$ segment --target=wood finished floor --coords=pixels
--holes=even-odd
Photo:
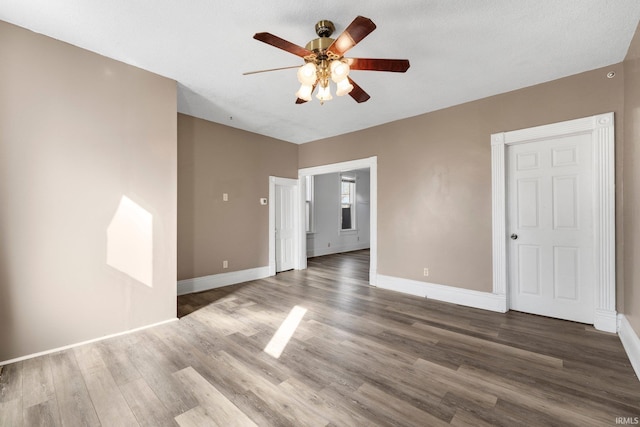
[[[177,426],[425,426],[616,425],[616,417],[640,417],[640,387],[617,335],[598,332],[589,326],[514,312],[501,314],[451,305],[367,286],[368,251],[309,259],[309,270],[282,273],[275,277],[178,298],[180,321],[6,366],[0,378],[0,426]],[[307,310],[278,360],[263,351],[292,309],[297,306]]]

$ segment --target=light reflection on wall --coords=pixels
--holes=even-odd
[[[107,229],[107,264],[136,280],[150,287],[153,286],[152,276],[153,266],[153,215],[123,194],[117,210]]]
[[[264,351],[275,358],[279,358],[282,352],[288,343],[303,317],[308,310],[299,306],[294,306],[289,314],[265,348]]]

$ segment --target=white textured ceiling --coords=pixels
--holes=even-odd
[[[640,17],[640,0],[410,0],[394,2],[386,0],[349,1],[251,0],[244,1],[198,0],[1,0],[0,19],[176,80],[178,84],[178,111],[215,122],[296,143],[302,143],[357,130],[617,63],[623,60]],[[350,76],[372,97],[367,103],[358,104],[348,96],[336,98],[322,106],[316,100],[302,105],[294,105],[298,85],[295,69],[245,76],[242,72],[302,64],[298,57],[252,39],[255,32],[269,32],[302,46],[315,37],[314,24],[322,18],[335,22],[337,36],[358,14],[372,19],[378,28],[345,56],[410,59],[411,67],[406,74],[354,70]]]

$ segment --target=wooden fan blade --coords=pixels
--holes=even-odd
[[[358,103],[366,102],[366,101],[370,99],[370,95],[364,91],[361,87],[354,82],[351,78],[347,77],[353,88],[349,93],[350,96]]]
[[[327,50],[332,52],[337,55],[342,56],[347,51],[353,47],[374,30],[375,30],[376,26],[369,18],[358,16],[354,20],[335,41],[331,44]]]
[[[361,58],[346,58],[347,62],[351,70],[367,70],[376,71],[399,72],[406,72],[409,67],[410,67],[409,60],[403,59],[383,59]]]
[[[295,65],[297,66],[292,66],[284,67],[269,69],[255,71],[247,72],[243,73],[243,75],[250,75],[260,73],[289,69],[300,68],[300,65]]]
[[[300,57],[304,57],[309,55],[313,53],[313,52],[305,48],[301,47],[279,37],[272,34],[265,32],[260,33],[256,33],[253,37],[255,39],[261,41],[265,43],[281,49]]]

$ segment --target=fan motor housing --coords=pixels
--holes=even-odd
[[[335,27],[332,21],[326,20],[321,20],[316,23],[315,28],[316,34],[320,37],[330,37],[335,30]]]
[[[334,42],[334,39],[327,37],[321,37],[311,41],[305,46],[307,50],[312,51],[316,53],[324,51]]]
[[[326,20],[321,20],[316,23],[315,28],[316,34],[320,37],[311,41],[305,46],[307,50],[314,51],[312,52],[319,53],[325,51],[335,40],[329,37],[334,33],[335,29],[333,22]]]

